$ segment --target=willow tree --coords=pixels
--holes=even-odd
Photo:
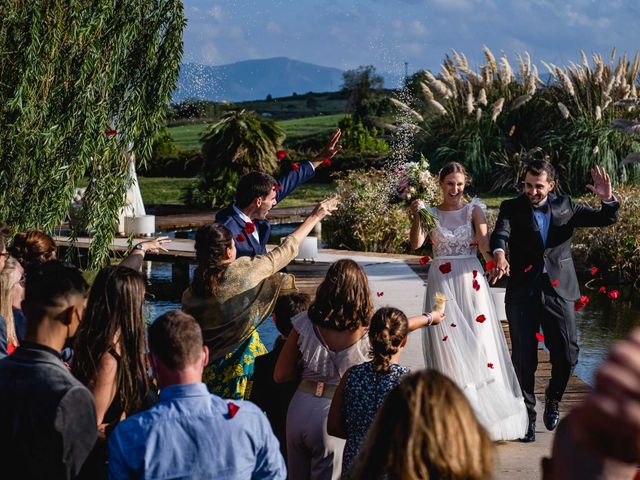
[[[128,163],[133,152],[140,163],[150,157],[153,138],[164,122],[165,107],[176,84],[182,51],[182,33],[185,23],[182,2],[178,0],[119,0],[115,2],[98,2],[87,0],[3,0],[0,4],[0,218],[17,229],[40,228],[51,231],[64,220],[75,189],[83,179],[87,179],[84,214],[78,228],[89,231],[94,237],[90,250],[91,265],[95,267],[102,265],[109,257],[109,245],[115,234],[119,212],[125,201]]]

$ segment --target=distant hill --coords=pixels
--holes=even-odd
[[[177,88],[173,95],[173,101],[178,102],[187,98],[196,98],[215,101],[242,101],[264,99],[270,94],[273,98],[289,96],[295,93],[338,91],[342,84],[342,70],[303,62],[282,57],[268,59],[250,60],[219,66],[209,66],[186,63],[182,64]]]

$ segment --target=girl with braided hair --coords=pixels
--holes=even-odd
[[[210,361],[203,374],[203,380],[211,392],[223,398],[243,399],[249,397],[255,357],[267,353],[256,329],[272,313],[279,294],[284,291],[295,289],[293,276],[279,272],[298,254],[298,247],[317,223],[337,209],[337,199],[328,199],[319,203],[305,221],[277,247],[265,255],[237,257],[237,252],[233,236],[225,226],[220,224],[211,224],[201,227],[196,234],[195,246],[197,265],[191,285],[184,293],[182,299],[182,309],[197,320],[202,329],[204,340],[210,351]],[[235,241],[246,241],[246,235],[237,235]],[[254,231],[244,230],[248,236]]]
[[[358,452],[378,409],[382,404],[388,392],[392,390],[411,369],[398,364],[399,356],[407,342],[409,331],[409,321],[403,312],[395,308],[385,307],[376,311],[371,320],[368,335],[371,351],[371,360],[351,368],[344,375],[333,398],[327,424],[329,434],[346,439],[342,463],[342,478],[348,478]]]

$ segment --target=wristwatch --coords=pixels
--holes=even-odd
[[[143,244],[138,244],[133,247],[134,250],[140,250],[144,252],[145,252],[145,249]]]

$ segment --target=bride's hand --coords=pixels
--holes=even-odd
[[[425,208],[424,202],[420,200],[414,200],[411,204],[411,212],[415,219],[421,209]]]

